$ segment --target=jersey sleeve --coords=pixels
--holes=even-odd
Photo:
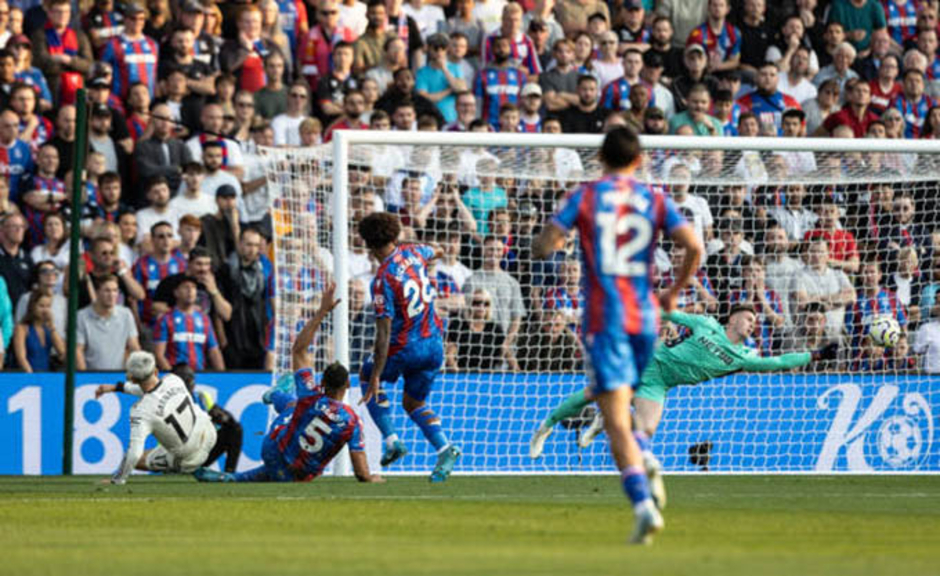
[[[144,450],[144,442],[151,432],[151,426],[149,420],[136,409],[132,409],[130,419],[130,438],[128,447],[121,465],[112,477],[112,483],[119,484],[124,484],[127,478],[134,469]]]
[[[352,434],[348,443],[348,447],[351,452],[362,452],[365,450],[361,423],[359,418],[354,416],[354,418],[351,423],[353,427]]]
[[[559,210],[552,219],[552,223],[567,232],[573,227],[579,214],[581,201],[583,197],[583,187],[579,187],[565,198]]]
[[[662,196],[664,200],[663,205],[664,216],[663,219],[664,227],[668,235],[672,235],[674,231],[681,227],[689,224],[687,220],[683,215],[671,197],[664,194]]]
[[[411,247],[429,264],[434,258],[435,254],[435,250],[430,245],[424,244],[416,244]]]
[[[663,315],[663,318],[671,322],[687,327],[694,331],[699,328],[707,327],[713,320],[710,317],[698,315],[692,315],[677,311],[673,311]]]
[[[811,361],[811,354],[808,352],[801,352],[769,357],[751,356],[746,357],[742,363],[742,370],[750,372],[766,372],[786,370],[806,365]]]
[[[155,343],[167,343],[168,339],[168,333],[169,313],[166,313],[159,318],[156,324],[153,338]]]
[[[371,290],[374,310],[376,318],[393,318],[394,314],[394,298],[391,289],[381,276],[378,276],[373,282]]]

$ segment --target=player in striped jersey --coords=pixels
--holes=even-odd
[[[100,59],[113,67],[112,92],[122,99],[126,99],[130,87],[137,82],[146,84],[152,98],[155,94],[159,49],[157,43],[142,32],[147,18],[145,9],[132,3],[125,4],[124,15],[124,30],[121,34],[110,39],[102,50]]]
[[[360,372],[360,381],[363,387],[363,397],[360,403],[366,403],[373,420],[382,433],[386,447],[381,463],[387,466],[404,456],[408,451],[399,439],[391,420],[391,405],[380,383],[395,383],[401,376],[404,380],[403,407],[437,452],[438,458],[430,482],[442,482],[447,479],[461,451],[446,439],[440,419],[425,402],[444,361],[442,323],[435,310],[435,291],[428,275],[428,268],[431,261],[444,255],[442,249],[420,244],[396,244],[401,232],[401,223],[396,215],[384,211],[366,216],[359,224],[359,233],[372,255],[380,264],[371,288],[376,320],[375,354],[364,362]]]
[[[206,369],[207,360],[214,370],[224,370],[225,366],[210,318],[197,305],[197,282],[195,278],[183,276],[174,291],[176,305],[158,319],[154,333],[154,349],[159,367],[163,370],[169,370],[177,363],[185,363],[197,371]]]
[[[324,469],[340,450],[348,444],[354,473],[360,482],[384,482],[381,477],[370,473],[365,454],[360,420],[351,407],[344,403],[343,399],[349,387],[348,371],[340,363],[334,363],[327,367],[320,382],[316,382],[312,367],[313,359],[309,351],[315,335],[324,318],[340,302],[334,299],[335,284],[331,283],[323,293],[320,306],[314,317],[304,325],[292,346],[292,367],[295,371],[293,378],[283,378],[263,395],[264,402],[273,405],[278,414],[265,437],[262,447],[263,466],[237,474],[221,473],[204,468],[197,470],[194,475],[201,482],[267,482],[310,481],[321,475]],[[293,394],[286,390],[293,381],[295,389]]]
[[[668,197],[639,182],[633,175],[641,155],[638,135],[628,127],[617,127],[607,134],[599,152],[605,173],[600,179],[577,188],[563,202],[558,212],[533,245],[533,258],[543,259],[563,245],[570,229],[574,227],[579,231],[586,284],[582,336],[589,365],[590,383],[588,393],[599,404],[611,442],[611,451],[621,474],[623,489],[633,504],[636,524],[631,543],[650,543],[652,534],[664,528],[663,520],[652,499],[639,445],[631,430],[630,404],[633,389],[653,353],[658,332],[659,304],[653,290],[653,266],[656,238],[661,230],[687,251],[675,284],[664,293],[661,307],[670,312],[679,293],[687,284],[696,268],[703,249],[693,229]]]

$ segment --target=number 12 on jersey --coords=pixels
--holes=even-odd
[[[600,231],[599,244],[601,255],[601,269],[604,274],[616,276],[645,276],[649,267],[645,261],[634,261],[634,258],[650,245],[653,236],[652,225],[646,217],[635,213],[617,214],[613,212],[597,212],[596,222]]]

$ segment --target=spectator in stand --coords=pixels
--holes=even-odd
[[[605,86],[602,97],[603,106],[607,109],[616,111],[627,110],[631,108],[629,99],[632,88],[642,81],[640,75],[643,68],[643,57],[639,50],[630,48],[624,52],[620,66],[622,76],[612,79],[607,83],[600,83]]]
[[[738,69],[741,57],[741,33],[739,29],[726,20],[730,9],[730,4],[728,0],[707,0],[707,19],[689,33],[686,43],[687,47],[694,44],[699,44],[705,49],[707,57],[707,70],[712,73],[728,70]]]
[[[601,133],[603,125],[609,111],[601,107],[598,98],[598,80],[592,75],[581,75],[578,80],[577,90],[578,102],[561,112],[561,122],[565,133]]]
[[[766,0],[745,0],[742,11],[734,15],[731,19],[737,27],[741,34],[741,51],[740,70],[749,77],[753,76],[761,65],[765,62],[774,32],[772,23],[766,19]]]
[[[899,302],[894,292],[882,287],[882,274],[881,265],[878,260],[871,260],[862,265],[860,272],[861,288],[847,315],[847,330],[852,336],[853,349],[859,349],[862,337],[867,335],[873,320],[879,316],[886,316],[894,318],[903,330],[907,325],[907,312]]]
[[[26,315],[15,327],[12,341],[14,354],[18,365],[25,373],[46,372],[52,369],[52,356],[54,351],[60,358],[65,356],[65,344],[55,327],[52,314],[52,295],[49,291],[36,290],[31,295],[28,303]]]
[[[522,319],[526,313],[519,282],[500,268],[505,248],[502,241],[494,236],[487,236],[483,244],[483,260],[482,267],[473,273],[462,288],[465,294],[474,294],[480,287],[493,296],[494,319],[506,336],[503,346],[502,355],[509,369],[515,371],[519,370],[514,348]]]
[[[52,299],[51,306],[54,326],[60,335],[65,335],[66,331],[68,312],[68,302],[62,293],[63,273],[51,260],[36,260],[37,264],[34,269],[35,275],[31,290],[25,293],[15,302],[15,311],[13,315],[16,322],[21,322],[27,313],[28,304],[33,293],[37,291],[49,293]],[[12,323],[11,321],[9,335],[12,336]],[[6,330],[4,326],[4,333],[6,336]]]
[[[139,141],[136,146],[134,157],[137,175],[140,180],[145,182],[155,177],[161,177],[166,178],[172,192],[176,193],[179,189],[182,179],[182,168],[193,161],[191,150],[180,140],[173,135],[174,127],[171,120],[171,113],[169,107],[165,104],[155,104],[150,111],[151,122],[150,136]]]
[[[205,168],[201,164],[194,162],[189,162],[184,167],[183,179],[185,183],[179,194],[170,200],[169,207],[174,214],[181,215],[192,215],[199,218],[217,211],[214,195],[205,192],[202,185],[205,175]]]
[[[393,36],[386,31],[386,8],[384,0],[371,0],[368,4],[366,11],[366,16],[368,23],[365,32],[356,39],[354,43],[355,58],[354,69],[355,73],[361,75],[380,63],[386,42]]]
[[[580,324],[582,310],[584,306],[584,295],[581,283],[581,264],[579,260],[569,259],[562,262],[558,270],[559,277],[557,285],[548,287],[545,290],[542,305],[542,309],[562,312],[565,319],[566,324],[577,330]]]
[[[498,164],[495,160],[488,158],[482,158],[477,162],[476,169],[479,185],[470,189],[462,196],[462,202],[471,212],[477,223],[477,231],[481,236],[489,233],[488,225],[490,212],[495,209],[507,207],[508,203],[507,194],[505,190],[497,185],[495,175],[498,169]]]
[[[730,308],[732,293],[741,290],[743,281],[743,260],[744,254],[741,249],[741,245],[744,238],[744,231],[743,222],[740,217],[724,219],[719,226],[722,245],[721,250],[710,256],[706,263],[706,271],[713,284],[720,303],[719,315],[724,316]]]
[[[388,36],[383,46],[382,58],[376,65],[365,71],[364,78],[369,78],[376,82],[379,89],[380,94],[384,94],[388,87],[393,82],[395,71],[402,68],[407,68],[407,50],[404,41],[400,38],[393,36]]]
[[[152,98],[155,95],[159,54],[159,49],[155,40],[146,36],[143,31],[147,18],[147,10],[131,2],[126,4],[123,11],[124,17],[124,28],[121,34],[110,39],[103,47],[100,59],[112,67],[112,92],[122,99],[126,99],[131,86],[139,82],[146,85]]]
[[[33,269],[33,262],[23,245],[27,227],[26,219],[18,213],[7,214],[0,223],[0,275],[5,279],[7,292],[11,302],[17,302],[21,296],[29,290]]]
[[[764,256],[766,279],[766,285],[780,297],[785,324],[788,330],[794,326],[794,318],[792,314],[791,297],[795,290],[795,281],[803,264],[788,255],[790,242],[783,227],[775,223],[770,223],[764,235]]]
[[[447,55],[449,40],[445,34],[434,34],[427,40],[428,52],[428,60],[427,65],[417,71],[415,88],[418,94],[435,103],[445,122],[453,122],[457,120],[456,101],[455,94],[465,91],[468,87],[459,66],[448,62]]]
[[[37,95],[34,88],[26,84],[18,82],[11,87],[10,106],[20,119],[20,125],[18,138],[30,145],[33,151],[37,150],[39,146],[53,138],[53,125],[48,119],[36,113]]]
[[[710,95],[718,89],[718,82],[716,78],[707,73],[707,58],[705,50],[700,43],[692,43],[684,50],[684,58],[685,70],[683,74],[673,80],[672,89],[677,111],[684,111],[687,107],[687,97],[692,88],[698,84],[705,84]]]
[[[180,218],[179,227],[180,244],[174,251],[174,255],[182,256],[185,260],[189,261],[192,250],[195,249],[201,236],[202,223],[200,219],[191,213],[186,213]]]
[[[687,96],[687,109],[683,112],[676,114],[670,121],[670,132],[674,134],[678,132],[680,128],[687,126],[691,128],[693,134],[697,136],[719,136],[723,134],[724,129],[720,120],[708,114],[711,107],[711,99],[707,87],[702,83],[691,88]]]
[[[204,247],[194,247],[190,254],[186,272],[170,275],[160,281],[153,299],[153,311],[158,318],[167,312],[176,305],[175,291],[181,281],[185,278],[194,279],[197,283],[197,293],[196,302],[199,308],[214,322],[225,322],[231,319],[232,313],[232,306],[224,297],[219,287],[216,275],[212,270],[212,258]]]
[[[771,356],[777,354],[782,349],[785,321],[783,303],[779,295],[765,284],[765,272],[763,259],[759,256],[743,256],[741,265],[743,280],[741,289],[733,291],[729,298],[729,305],[750,305],[757,311],[759,323],[758,328],[752,336],[754,340],[754,346],[759,352],[761,356]]]
[[[83,31],[74,29],[69,26],[72,15],[70,0],[50,0],[43,6],[48,20],[45,26],[32,32],[32,43],[36,57],[36,65],[44,74],[56,103],[62,105],[74,103],[77,89],[83,87],[83,77],[90,69],[93,59],[91,44]]]
[[[577,336],[570,327],[570,319],[562,310],[551,310],[529,320],[525,331],[520,337],[518,345],[521,369],[527,372],[569,372],[581,369],[581,347]]]
[[[29,234],[27,242],[30,246],[38,246],[44,242],[43,222],[46,215],[59,212],[67,200],[65,184],[55,176],[59,164],[58,153],[55,147],[50,144],[46,144],[40,148],[37,158],[37,168],[35,173],[22,181],[21,187],[23,214],[27,220],[29,228]]]
[[[443,118],[434,103],[417,93],[415,89],[415,80],[414,75],[409,68],[403,67],[395,71],[392,84],[385,93],[376,103],[376,108],[382,110],[393,116],[401,104],[408,104],[414,109],[416,116],[430,115],[435,117],[441,125]]]
[[[12,37],[6,47],[15,55],[15,79],[33,88],[38,102],[38,109],[43,113],[53,108],[53,97],[43,73],[37,68],[33,66],[32,43],[27,36],[20,34]]]
[[[679,296],[676,307],[688,313],[704,314],[705,312],[714,314],[718,309],[719,302],[714,289],[704,268],[700,267],[692,277],[688,286]],[[674,284],[675,278],[674,272],[681,266],[685,253],[685,248],[674,243],[669,254],[669,261],[665,263],[668,267],[660,272],[659,288],[667,288]]]
[[[201,217],[203,234],[200,240],[200,245],[205,246],[208,250],[212,259],[213,271],[219,271],[236,248],[236,240],[240,235],[241,231],[236,189],[230,185],[223,185],[218,188],[216,196],[217,213]]]
[[[445,350],[446,365],[450,370],[473,371],[485,371],[498,370],[503,363],[504,353],[505,333],[499,322],[494,319],[494,299],[485,288],[476,288],[469,296],[469,303],[465,316],[451,319],[448,324],[447,335],[447,344]]]
[[[778,88],[779,71],[777,64],[770,62],[765,62],[757,69],[756,84],[756,89],[739,99],[738,103],[744,111],[752,112],[758,117],[758,121],[763,125],[770,124],[774,126],[777,132],[781,132],[783,112],[791,109],[802,110],[799,102],[794,98],[782,92]]]
[[[569,40],[563,38],[554,44],[552,53],[555,59],[555,65],[539,76],[539,83],[542,89],[546,109],[551,112],[559,112],[576,103],[578,99],[577,90],[578,69],[573,65],[574,53],[574,44]]]
[[[713,216],[707,201],[702,197],[690,193],[692,174],[688,166],[681,162],[673,165],[669,172],[669,179],[673,184],[668,188],[671,195],[678,208],[688,210],[687,216],[692,224],[701,243],[704,247],[713,237]]]
[[[834,268],[845,272],[855,274],[859,269],[859,256],[854,236],[850,231],[843,229],[840,221],[840,210],[832,199],[824,199],[817,209],[819,217],[816,228],[805,233],[804,237],[805,241],[821,239],[827,242],[829,246],[829,259],[828,264]]]
[[[426,43],[427,39],[432,35],[443,31],[445,27],[445,18],[444,13],[441,7],[433,3],[428,3],[423,0],[409,0],[402,6],[402,10],[406,15],[414,20],[417,25],[421,36],[421,40]]]
[[[765,201],[770,205],[769,214],[780,227],[785,231],[790,242],[794,244],[802,240],[806,234],[815,227],[818,217],[814,212],[804,205],[806,194],[806,186],[801,183],[795,183],[785,186],[785,198],[779,204],[766,197]]]
[[[472,56],[478,56],[484,39],[484,24],[474,13],[475,4],[474,0],[457,0],[454,4],[454,14],[447,19],[444,31],[453,38],[454,33],[460,33],[466,40],[468,47],[468,53]]]
[[[183,277],[175,291],[176,305],[159,319],[154,337],[154,353],[158,367],[162,370],[169,370],[179,362],[187,363],[193,370],[200,371],[204,370],[209,366],[215,370],[225,370],[225,366],[211,321],[208,316],[197,305],[197,282],[193,279]]]
[[[188,28],[177,28],[172,32],[168,49],[162,51],[159,64],[159,78],[164,80],[171,70],[181,70],[185,76],[187,88],[193,93],[210,97],[215,91],[215,78],[219,75],[207,63],[198,59],[195,52],[196,38],[194,31]],[[269,83],[274,77],[268,74]]]
[[[668,17],[658,15],[653,20],[651,29],[650,46],[648,52],[656,54],[662,59],[664,67],[664,82],[670,82],[684,73],[684,41],[680,38],[677,45],[673,41],[673,25]]]
[[[219,57],[221,69],[224,73],[234,75],[237,80],[237,89],[245,90],[253,94],[266,86],[266,77],[264,67],[264,59],[271,53],[282,50],[273,41],[262,36],[262,13],[257,5],[242,5],[237,18],[237,34],[235,38],[227,40],[220,50]],[[290,77],[290,70],[285,73]]]
[[[819,85],[816,98],[802,102],[803,109],[806,114],[806,130],[808,134],[815,134],[822,126],[824,121],[832,114],[840,110],[839,106],[841,89],[839,82],[835,79],[830,79]]]
[[[97,287],[94,303],[80,310],[77,317],[76,343],[76,366],[78,370],[105,371],[118,371],[123,369],[125,359],[130,352],[140,350],[138,334],[133,314],[127,307],[118,304],[119,290],[119,281],[117,277],[109,274],[102,278]]]
[[[70,254],[70,241],[65,216],[57,211],[45,215],[43,222],[43,243],[32,248],[30,255],[33,262],[38,263],[46,261],[52,261],[58,270],[67,270]],[[61,278],[54,287],[57,291],[61,293]]]
[[[467,39],[461,32],[455,32],[450,35],[450,41],[447,53],[448,62],[457,65],[461,71],[461,77],[468,81],[476,77],[478,70],[478,63],[475,57],[468,56],[468,44]]]
[[[813,80],[814,84],[819,88],[824,81],[831,79],[837,80],[841,89],[846,88],[846,83],[850,80],[859,78],[858,74],[851,68],[857,56],[856,49],[848,42],[844,42],[835,49],[832,63],[823,67],[816,75]]]
[[[915,200],[908,194],[903,194],[894,198],[892,214],[887,221],[880,224],[884,227],[880,231],[878,249],[881,256],[886,262],[894,262],[902,248],[910,247],[919,252],[925,250],[928,244],[929,234],[926,228],[922,224],[917,224]]]
[[[840,339],[843,331],[846,309],[855,299],[855,291],[845,273],[830,266],[829,245],[825,239],[816,239],[810,243],[808,251],[808,262],[797,278],[794,288],[794,303],[798,313],[805,315],[796,320],[798,325],[803,323],[807,314],[813,310],[808,306],[814,302],[822,305],[826,315],[826,334],[833,339]]]
[[[486,67],[494,62],[495,53],[493,43],[503,37],[509,41],[510,49],[509,63],[511,67],[523,69],[535,82],[542,70],[538,55],[531,38],[525,35],[522,28],[523,20],[523,8],[518,4],[513,2],[505,4],[502,10],[501,24],[498,30],[487,36],[482,47],[481,63]]]
[[[11,110],[7,110],[0,113],[0,149],[4,152],[0,157],[0,173],[8,178],[9,184],[9,197],[12,202],[18,204],[20,200],[20,180],[31,172],[34,168],[32,152],[29,145],[18,138],[20,124],[18,116]]]
[[[335,46],[341,42],[350,44],[356,41],[356,34],[348,28],[339,26],[339,8],[335,0],[323,0],[316,9],[317,25],[311,27],[309,31],[300,41],[300,46],[297,56],[297,65],[298,71],[308,83],[311,91],[317,91],[321,79],[327,77],[333,69],[334,64],[333,59]]]
[[[97,284],[105,275],[112,274],[116,275],[120,281],[121,303],[128,304],[132,298],[139,301],[146,297],[145,291],[134,278],[130,268],[118,257],[117,247],[109,235],[96,237],[92,241],[89,252],[91,267],[79,267],[79,307],[85,307],[93,301]],[[66,295],[69,291],[68,276],[64,276],[63,291]]]
[[[232,319],[224,324],[227,344],[224,353],[229,367],[235,369],[260,369],[264,367],[265,357],[265,338],[269,320],[267,312],[274,289],[271,271],[264,268],[261,259],[262,236],[253,228],[244,228],[241,232],[236,253],[230,255],[220,275],[226,278],[221,284],[230,291],[222,293],[233,308]]]
[[[886,23],[886,30],[883,35],[897,47],[902,47],[907,43],[915,40],[918,32],[918,25],[917,27],[919,3],[912,0],[888,0],[883,3]],[[875,35],[872,33],[872,42],[875,43]]]
[[[345,96],[343,103],[343,114],[326,129],[323,139],[324,143],[331,142],[333,131],[338,130],[369,130],[369,125],[362,120],[365,108],[365,97],[361,91],[357,90],[350,90]]]
[[[144,135],[149,123],[151,103],[150,97],[147,86],[142,83],[135,83],[130,87],[126,103],[126,125],[130,136],[134,144]]]
[[[614,22],[619,24],[615,26],[613,30],[617,35],[619,42],[619,48],[618,53],[622,53],[627,50],[633,48],[644,52],[650,48],[652,37],[651,29],[647,24],[646,12],[642,0],[625,0],[619,7]]]
[[[521,92],[522,101],[520,112],[520,119],[518,131],[526,133],[538,133],[542,131],[542,118],[541,114],[542,104],[542,89],[538,84],[532,83],[528,83],[523,88]]]
[[[516,105],[510,104],[505,104],[500,108],[499,125],[498,133],[516,133],[520,131],[520,110]]]
[[[271,125],[274,132],[274,145],[279,146],[300,146],[299,124],[309,115],[310,97],[308,85],[301,80],[291,85],[289,89],[287,110],[273,119]],[[337,60],[342,59],[341,52],[351,57],[351,47],[345,51],[337,51]],[[323,105],[325,112],[327,104]],[[338,103],[341,108],[342,100]],[[332,102],[328,99],[329,103],[334,106]],[[334,111],[331,106],[330,112]]]
[[[892,54],[891,43],[886,31],[880,31],[872,35],[871,49],[867,55],[858,59],[855,63],[854,68],[865,81],[869,82],[878,77],[878,70],[884,58],[890,54]],[[936,53],[936,33],[925,37],[930,37],[933,43],[932,50]]]
[[[173,250],[174,227],[168,222],[162,221],[154,224],[150,229],[150,235],[152,248],[149,254],[142,255],[135,264],[133,271],[135,280],[144,288],[146,295],[138,304],[138,316],[144,330],[152,330],[157,319],[152,310],[154,297],[159,283],[169,275],[181,273],[186,269],[186,260],[182,255]],[[148,336],[145,332],[145,340],[149,340]]]
[[[900,65],[900,60],[895,54],[887,54],[882,58],[875,77],[869,83],[871,91],[870,109],[881,116],[894,100],[902,94],[902,86],[897,81]]]
[[[269,120],[286,111],[289,87],[283,81],[286,68],[285,56],[278,52],[270,52],[265,59],[264,66],[267,82],[265,86],[253,94],[255,112],[262,117]]]
[[[931,300],[931,304],[923,314],[924,320],[917,332],[914,339],[913,351],[924,357],[923,369],[929,374],[940,374],[940,300],[935,301]],[[935,276],[940,270],[940,261],[933,266]]]
[[[88,141],[90,149],[103,154],[105,158],[105,170],[117,172],[122,175],[122,179],[126,177],[128,167],[127,151],[120,141],[115,140],[111,134],[112,126],[112,111],[106,105],[99,103],[91,105]],[[126,134],[126,125],[124,129]],[[132,141],[128,140],[132,145]]]
[[[792,97],[803,106],[809,100],[816,98],[818,92],[817,88],[811,81],[814,73],[811,67],[811,56],[815,56],[810,48],[801,45],[794,49],[789,58],[776,60],[782,73],[778,79],[778,89],[783,93]],[[798,17],[793,21],[799,21]]]
[[[475,81],[474,90],[475,95],[482,104],[483,119],[487,121],[495,128],[498,124],[499,110],[503,104],[511,103],[518,105],[519,98],[522,86],[526,83],[526,72],[512,65],[511,57],[511,40],[507,37],[498,37],[491,42],[492,50],[491,62],[481,71]]]
[[[885,31],[887,26],[883,4],[875,0],[834,0],[829,17],[831,21],[842,23],[845,30],[846,37],[856,50],[863,52],[868,52],[870,46],[872,34]]]
[[[93,8],[83,17],[82,28],[88,31],[89,38],[96,53],[100,53],[112,38],[120,35],[124,28],[124,14],[116,8],[113,0],[95,0]]]
[[[217,103],[209,103],[204,106],[201,112],[201,118],[202,132],[196,134],[186,141],[186,145],[193,160],[199,162],[203,162],[203,152],[209,143],[219,143],[212,145],[221,149],[222,157],[222,168],[232,173],[237,179],[243,175],[243,159],[240,148],[236,142],[223,136],[223,129],[224,115],[222,106]]]
[[[861,138],[866,135],[869,125],[878,119],[877,114],[870,109],[871,89],[868,83],[860,79],[853,79],[845,84],[846,98],[847,102],[840,111],[829,115],[817,130],[815,135],[823,135],[827,133],[832,136],[837,127],[844,126],[850,129],[856,138]]]
[[[925,94],[925,75],[921,70],[913,69],[906,69],[903,74],[902,92],[890,106],[900,111],[905,121],[904,137],[910,139],[918,138],[923,127],[929,109],[935,105],[935,101]]]
[[[625,71],[625,66],[617,52],[619,43],[615,32],[607,31],[601,35],[598,41],[598,51],[593,61],[593,66],[597,76],[599,87],[605,87],[624,75]],[[632,76],[638,77],[638,68]]]

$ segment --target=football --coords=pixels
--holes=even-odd
[[[878,316],[873,321],[870,327],[869,333],[875,342],[879,345],[887,348],[891,348],[896,345],[902,335],[900,326],[896,320],[889,316]]]

